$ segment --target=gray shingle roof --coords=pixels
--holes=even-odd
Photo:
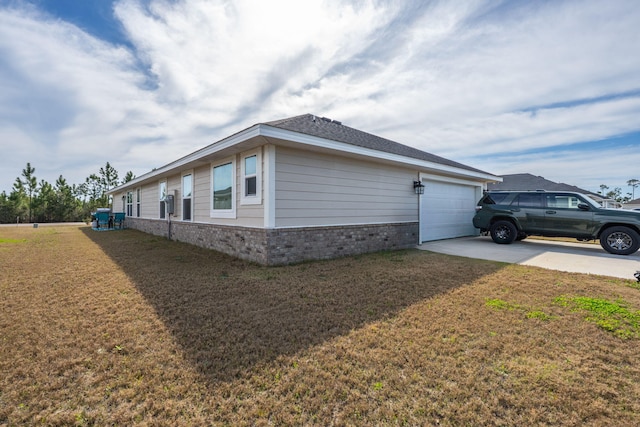
[[[537,176],[527,173],[503,175],[502,174],[503,182],[499,183],[488,183],[488,190],[513,190],[517,191],[538,190],[576,192],[586,194],[595,194],[590,191],[582,189],[578,187],[567,184],[554,182],[546,179],[540,176]]]
[[[282,129],[362,147],[384,152],[431,162],[485,174],[489,173],[451,160],[371,134],[346,126],[337,121],[309,114],[268,122],[262,124]]]

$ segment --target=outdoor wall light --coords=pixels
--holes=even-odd
[[[413,182],[413,186],[415,193],[416,194],[420,195],[424,194],[425,185],[420,181],[419,180]]]

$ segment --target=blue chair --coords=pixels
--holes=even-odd
[[[125,213],[123,212],[118,212],[114,213],[114,228],[119,229],[123,229],[124,227]]]
[[[109,212],[97,212],[95,215],[97,221],[98,229],[108,229],[109,225]]]

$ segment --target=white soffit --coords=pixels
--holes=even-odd
[[[273,127],[266,125],[259,125],[263,128],[260,133],[264,136],[290,141],[302,144],[309,145],[333,151],[338,151],[365,157],[374,158],[381,160],[412,166],[417,168],[440,172],[458,176],[462,176],[474,178],[485,181],[502,181],[499,177],[493,175],[451,166],[386,152],[327,139]]]
[[[397,163],[414,167],[418,169],[434,171],[455,176],[462,176],[483,181],[502,181],[499,177],[493,175],[427,161],[359,146],[282,129],[263,124],[258,124],[251,127],[194,152],[182,158],[149,172],[107,192],[107,194],[112,194],[167,175],[177,170],[181,170],[199,160],[235,146],[258,136],[278,139],[316,147],[332,151],[337,151],[353,155],[376,159],[388,162]]]

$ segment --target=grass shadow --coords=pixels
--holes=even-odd
[[[373,254],[280,267],[263,267],[213,251],[132,230],[109,233],[96,233],[86,227],[81,231],[125,272],[162,320],[184,352],[187,358],[210,384],[241,378],[257,366],[320,344],[370,323],[388,319],[416,302],[449,292],[503,268],[501,264],[414,250]]]

